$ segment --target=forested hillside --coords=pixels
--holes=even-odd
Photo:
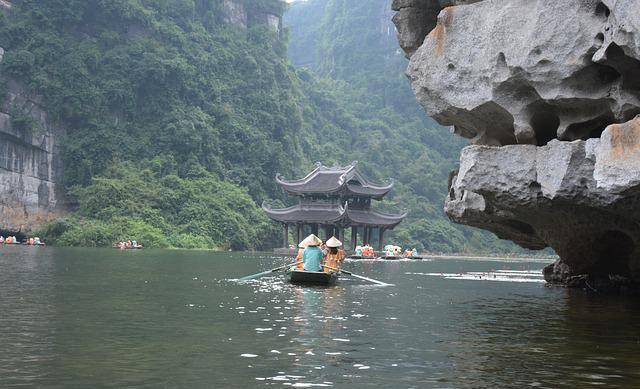
[[[285,24],[290,30],[289,58],[298,69],[305,69],[317,76],[328,80],[347,108],[354,112],[358,119],[356,127],[345,127],[353,141],[347,146],[352,159],[362,160],[371,173],[377,172],[379,176],[396,178],[396,186],[389,205],[396,208],[407,207],[410,217],[390,236],[402,245],[417,245],[422,249],[439,252],[485,251],[489,252],[518,250],[511,243],[499,240],[492,234],[456,225],[447,220],[442,210],[448,175],[456,167],[460,149],[464,146],[464,142],[426,116],[414,97],[404,74],[407,62],[398,46],[389,2],[373,2],[366,0],[308,0],[294,3],[285,15]]]
[[[442,197],[446,192],[446,176],[455,164],[456,152],[463,144],[423,115],[415,102],[402,73],[405,63],[397,48],[385,1],[372,7],[369,0],[315,0],[293,6],[286,16],[292,31],[276,31],[264,22],[239,25],[230,18],[227,0],[19,0],[0,20],[0,37],[5,53],[0,70],[3,81],[18,81],[42,98],[50,114],[68,133],[63,143],[64,189],[72,214],[43,231],[52,243],[67,245],[103,245],[132,236],[154,247],[259,249],[277,245],[280,230],[268,221],[258,205],[265,199],[289,201],[273,182],[277,171],[288,177],[302,176],[318,161],[344,164],[357,159],[363,172],[380,181],[394,176],[397,190],[385,206],[396,209],[408,207],[411,217],[394,234],[399,243],[436,251],[484,250],[498,242],[492,236],[452,225],[442,215]],[[286,5],[278,0],[235,0],[254,14],[279,15]],[[297,67],[288,62],[287,47],[291,43],[291,58]],[[38,126],[27,120],[21,126]]]

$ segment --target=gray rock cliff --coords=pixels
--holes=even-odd
[[[640,213],[636,206],[640,198],[640,101],[640,0],[494,0],[472,1],[397,0],[393,4],[400,45],[411,59],[407,71],[414,93],[428,114],[442,124],[452,126],[455,133],[469,139],[472,144],[462,151],[459,173],[452,177],[450,192],[445,203],[445,212],[454,221],[490,230],[499,236],[531,249],[554,248],[561,260],[544,271],[547,281],[573,285],[591,284],[601,286],[640,282]]]
[[[281,38],[283,32],[282,23],[282,9],[266,9],[255,7],[248,7],[247,3],[236,0],[223,0],[222,5],[223,22],[243,28],[247,28],[256,25],[263,25],[267,27]]]
[[[60,215],[63,211],[63,196],[59,183],[62,173],[62,164],[60,160],[60,141],[64,134],[64,130],[50,121],[46,112],[37,96],[32,96],[23,89],[19,83],[7,80],[7,96],[0,107],[0,230],[23,231],[36,228],[44,222]]]

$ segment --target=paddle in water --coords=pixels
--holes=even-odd
[[[370,278],[355,274],[351,272],[345,270],[339,269],[329,266],[323,265],[323,267],[339,272],[349,275],[353,277],[368,281],[376,284],[386,286],[390,286],[394,284],[390,284]]]
[[[272,273],[286,269],[297,264],[297,262],[294,262],[289,264],[278,267],[273,269],[258,273],[243,277],[238,280],[240,281],[245,281],[255,279]]]

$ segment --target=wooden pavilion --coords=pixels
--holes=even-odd
[[[334,166],[330,168],[317,163],[316,168],[305,177],[298,180],[285,180],[279,175],[275,176],[277,183],[290,195],[298,198],[298,204],[284,209],[272,209],[263,203],[263,208],[269,218],[283,225],[283,247],[289,247],[289,229],[293,227],[296,245],[307,234],[306,230],[326,239],[334,235],[344,242],[344,233],[347,228],[351,228],[351,247],[354,248],[359,243],[358,238],[360,233],[362,243],[373,244],[375,239],[379,248],[383,248],[385,231],[394,229],[408,214],[388,214],[371,209],[372,200],[382,200],[393,187],[393,182],[387,185],[374,184],[358,171],[356,161],[345,167]],[[319,235],[322,230],[324,236]]]

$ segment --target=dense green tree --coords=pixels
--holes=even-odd
[[[224,0],[15,0],[11,13],[0,17],[0,40],[6,52],[0,70],[2,81],[17,80],[42,97],[51,118],[68,132],[63,144],[64,186],[71,204],[78,204],[69,218],[50,224],[45,232],[58,244],[100,246],[131,237],[158,247],[258,249],[278,244],[277,227],[266,220],[258,205],[266,199],[290,202],[273,182],[277,171],[289,177],[304,175],[316,161],[344,164],[357,159],[365,173],[380,181],[395,177],[397,190],[384,206],[395,211],[406,206],[412,213],[393,238],[405,244],[436,251],[492,250],[498,241],[489,235],[450,224],[440,209],[448,172],[454,167],[462,142],[427,118],[417,105],[402,74],[405,62],[396,45],[385,2],[372,6],[369,0],[313,0],[293,7],[287,14],[291,31],[278,34],[265,25],[251,22],[248,28],[225,24]],[[286,4],[278,0],[238,0],[253,14],[282,12]],[[16,115],[16,126],[34,126],[29,122]],[[294,67],[287,57],[287,36],[291,36],[291,57]]]

